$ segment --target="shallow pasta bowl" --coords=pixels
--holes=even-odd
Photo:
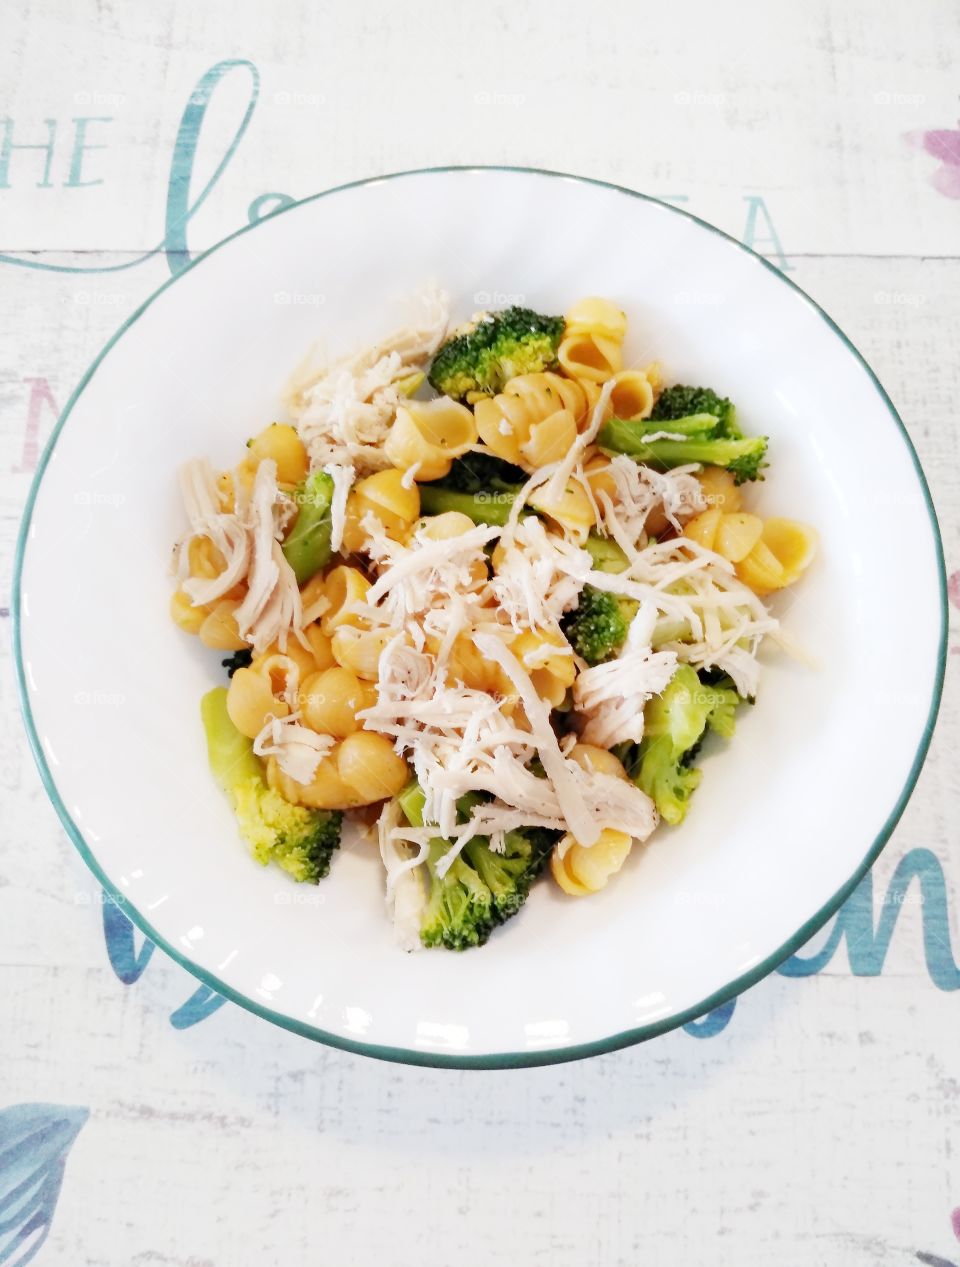
[[[831,319],[777,270],[723,234],[677,209],[612,186],[542,172],[496,169],[420,171],[349,186],[303,201],[219,244],[130,317],[87,373],[54,432],[29,499],[15,567],[14,606],[17,667],[27,728],[47,791],[86,862],[147,935],[214,989],[278,1025],[339,1047],[412,1063],[496,1067],[543,1063],[606,1051],[657,1035],[728,999],[769,971],[831,915],[880,851],[909,797],[929,742],[943,675],[945,608],[942,554],[930,497],[906,431],[876,378]],[[456,316],[514,301],[557,313],[587,293],[617,298],[629,316],[628,360],[659,360],[671,380],[709,383],[735,399],[747,429],[771,436],[771,466],[754,499],[761,511],[810,520],[821,532],[821,554],[800,588],[773,606],[816,667],[770,655],[758,699],[729,745],[712,750],[686,823],[657,833],[604,892],[577,901],[542,883],[522,913],[479,951],[402,953],[384,914],[380,861],[371,843],[347,840],[329,878],[313,889],[253,863],[237,838],[229,808],[208,774],[197,705],[204,690],[223,679],[218,660],[168,621],[170,545],[183,528],[174,471],[185,457],[206,453],[218,467],[233,465],[244,439],[280,413],[280,392],[288,374],[318,336],[339,348],[384,332],[393,299],[433,278],[450,292]]]

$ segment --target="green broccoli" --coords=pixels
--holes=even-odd
[[[578,606],[564,616],[561,623],[565,635],[576,652],[592,666],[614,657],[625,641],[629,627],[638,607],[636,602],[586,585],[580,594]]]
[[[624,453],[640,463],[659,469],[667,469],[692,463],[722,467],[731,471],[737,484],[761,478],[760,471],[766,465],[767,437],[758,437],[732,439],[713,434],[717,429],[715,421],[703,432],[689,434],[680,427],[687,420],[679,420],[676,432],[673,423],[667,421],[654,429],[649,422],[610,419],[601,429],[597,439],[599,446],[608,453]],[[683,439],[649,438],[664,431],[679,435],[685,435]]]
[[[448,483],[458,465],[455,460],[450,474],[441,481],[419,485],[421,513],[434,516],[451,510],[464,514],[478,524],[505,526],[520,486],[505,485],[486,491],[469,492]],[[615,542],[596,533],[590,533],[583,547],[591,554],[593,565],[598,571],[613,572],[624,571],[628,560]],[[535,507],[530,505],[530,510],[534,513]],[[461,481],[466,477],[458,476]]]
[[[431,948],[440,946],[458,951],[485,944],[496,925],[492,893],[473,866],[469,864],[461,852],[441,878],[437,871],[437,865],[450,849],[449,842],[441,838],[430,840],[426,864],[429,875],[429,891],[421,922],[420,938],[424,946]]]
[[[523,469],[489,452],[473,452],[453,461],[450,471],[441,482],[445,488],[472,494],[482,493],[490,490],[515,494],[528,478]]]
[[[420,939],[425,946],[461,950],[485,944],[494,929],[517,913],[527,898],[531,885],[544,868],[560,833],[540,828],[528,828],[506,833],[504,853],[493,852],[486,837],[475,837],[466,844],[445,873],[440,875],[437,868],[450,849],[450,842],[440,837],[430,840],[426,862],[429,879],[429,890],[421,922]],[[400,794],[397,800],[411,826],[423,826],[424,793],[414,780]],[[458,818],[467,822],[472,806],[482,798],[472,794],[458,801]]]
[[[433,483],[426,483],[418,485],[421,513],[425,515],[436,515],[450,511],[455,511],[465,514],[476,523],[502,527],[507,523],[517,490],[512,488],[491,492],[469,492],[447,485],[446,481]]]
[[[591,556],[593,568],[598,571],[615,574],[624,571],[628,565],[628,559],[616,542],[595,532],[591,532],[582,546]]]
[[[661,695],[653,698],[646,706],[643,738],[628,766],[636,771],[634,780],[654,801],[663,819],[671,825],[679,824],[687,812],[689,801],[701,778],[701,771],[692,765],[708,729],[728,739],[735,731],[735,711],[741,699],[728,678],[714,685],[703,683],[690,665],[681,665]]]
[[[533,882],[543,871],[560,833],[546,828],[531,827],[505,833],[503,853],[495,852],[484,838],[476,838],[466,845],[461,855],[475,870],[492,894],[492,908],[496,923],[503,923],[517,913],[526,900]]]
[[[651,412],[651,421],[667,420],[672,421],[687,420],[696,415],[713,415],[719,423],[718,436],[733,439],[742,438],[742,432],[737,424],[735,407],[728,398],[722,398],[711,388],[678,385],[664,389]]]
[[[541,315],[528,308],[514,306],[498,312],[482,314],[444,343],[437,352],[428,375],[430,383],[439,393],[458,399],[472,399],[498,393],[509,379],[520,374],[543,371],[555,365],[558,347],[564,331],[564,318]]]
[[[273,860],[299,882],[317,883],[328,873],[332,854],[340,842],[342,815],[338,812],[315,810],[293,805],[267,785],[262,764],[253,751],[252,743],[236,729],[227,712],[227,689],[220,686],[208,692],[201,701],[201,715],[206,735],[211,770],[233,805],[241,835],[249,846],[255,859],[263,865]]]
[[[598,445],[609,452],[626,454],[638,462],[662,469],[693,463],[723,467],[730,470],[738,483],[762,478],[760,472],[766,464],[767,437],[744,437],[736,419],[736,411],[733,403],[709,388],[678,385],[662,391],[648,420],[610,419],[598,435]],[[652,438],[665,432],[684,439]]]
[[[282,544],[283,553],[295,574],[298,584],[302,585],[331,560],[331,508],[334,490],[333,477],[321,470],[316,470],[296,490],[295,496],[299,509],[293,527]]]
[[[232,678],[234,674],[239,668],[248,667],[252,661],[252,649],[248,647],[234,652],[229,656],[221,661],[222,666],[226,669],[228,677]]]

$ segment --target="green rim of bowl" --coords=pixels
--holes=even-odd
[[[45,789],[75,847],[106,892],[153,943],[210,989],[262,1018],[299,1035],[348,1052],[410,1065],[449,1068],[501,1069],[547,1065],[612,1052],[664,1034],[733,999],[767,975],[808,940],[837,911],[879,855],[898,822],[914,788],[930,743],[940,702],[946,664],[947,596],[945,564],[939,527],[928,485],[915,449],[901,418],[873,370],[846,334],[810,296],[768,260],[728,234],[687,211],[645,194],[605,181],[531,167],[454,165],[409,170],[350,182],[297,201],[269,215],[268,220],[338,192],[388,180],[449,173],[504,172],[566,180],[610,190],[660,207],[666,212],[691,221],[763,265],[785,285],[804,298],[862,366],[899,431],[913,465],[929,517],[939,575],[940,633],[935,683],[926,723],[908,777],[883,827],[848,881],[782,945],[758,964],[695,1005],[657,1021],[590,1042],[540,1051],[500,1052],[472,1056],[429,1052],[351,1040],[269,1009],[236,990],[182,954],[151,925],[104,873],[61,799],[35,727],[26,684],[21,645],[21,593],[24,558],[36,496],[58,438],[82,392],[110,350],[150,305],[182,276],[232,240],[256,230],[260,221],[243,227],[198,256],[154,292],[128,317],[99,353],[74,390],[45,447],[28,496],[16,548],[12,596],[13,643],[18,693],[31,747]]]

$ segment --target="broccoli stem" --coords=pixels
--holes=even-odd
[[[720,419],[711,414],[699,413],[676,419],[652,419],[634,420],[630,422],[631,427],[637,427],[646,435],[653,435],[659,433],[667,433],[677,435],[703,437],[714,434],[720,424]]]
[[[733,469],[738,481],[757,478],[766,449],[765,437],[752,437],[741,439],[712,438],[707,435],[693,435],[683,440],[648,440],[648,425],[612,418],[603,427],[598,437],[598,444],[604,451],[625,454],[640,463],[663,469],[694,463]],[[659,430],[672,431],[675,423],[668,420],[662,423]]]
[[[424,514],[433,515],[454,511],[464,514],[476,523],[494,526],[505,526],[518,490],[502,491],[493,494],[472,494],[425,483],[419,486],[421,510]],[[625,570],[628,561],[616,543],[591,532],[583,547],[591,554],[595,569],[612,573]]]
[[[419,486],[421,513],[432,515],[455,511],[466,515],[476,523],[494,526],[505,526],[518,490],[502,491],[492,495],[488,493],[472,494],[424,483]]]
[[[727,467],[731,462],[748,455],[756,448],[757,438],[739,440],[713,439],[703,435],[692,435],[683,441],[662,439],[650,442],[647,438],[646,424],[638,425],[634,422],[611,418],[604,426],[598,438],[599,447],[613,452],[626,454],[638,462],[667,468],[693,462]],[[659,431],[674,431],[674,422],[664,422],[657,427]]]
[[[312,473],[297,491],[299,509],[295,523],[282,545],[283,553],[294,572],[298,585],[303,585],[318,571],[328,563],[331,557],[331,507],[333,491],[332,477],[321,469]]]
[[[214,777],[225,792],[232,796],[234,790],[239,784],[252,779],[264,780],[263,765],[253,751],[252,742],[238,731],[229,716],[227,709],[227,688],[217,687],[206,693],[201,699],[201,715],[207,741],[209,763]]]
[[[417,780],[413,779],[402,789],[397,798],[401,809],[411,827],[423,827],[423,813],[425,802],[425,793]]]
[[[596,533],[590,533],[583,547],[591,556],[594,568],[599,572],[616,573],[624,571],[628,565],[628,560],[616,542],[611,539],[603,537]]]

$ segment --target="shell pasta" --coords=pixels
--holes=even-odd
[[[197,458],[179,472],[187,524],[174,552],[173,625],[228,671],[200,705],[210,763],[255,861],[280,866],[296,881],[316,883],[331,870],[347,816],[370,828],[374,815],[387,902],[401,944],[461,950],[480,945],[521,909],[538,878],[559,904],[632,882],[633,859],[661,822],[676,826],[690,813],[712,748],[735,735],[739,706],[759,694],[761,645],[780,628],[766,597],[801,580],[817,553],[817,532],[798,520],[763,515],[751,507],[749,489],[767,467],[768,440],[746,429],[731,400],[711,386],[667,385],[658,365],[631,360],[626,312],[616,300],[587,296],[556,317],[520,307],[479,314],[451,330],[445,296],[431,287],[413,299],[410,324],[356,352],[298,374],[286,394],[289,415],[261,426],[225,471]]]
[[[564,336],[559,345],[558,360],[564,372],[572,378],[602,383],[619,373],[622,368],[622,347],[627,325],[625,314],[609,300],[598,298],[588,298],[579,301],[566,314]]]

